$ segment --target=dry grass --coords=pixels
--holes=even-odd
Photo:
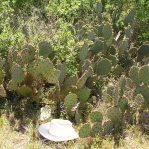
[[[101,146],[99,146],[98,138],[93,139],[92,141],[92,145],[88,146],[87,144],[89,144],[89,139],[79,139],[76,141],[74,141],[59,143],[48,142],[43,139],[39,138],[37,132],[35,132],[35,137],[33,137],[34,131],[32,124],[28,125],[24,134],[20,132],[15,131],[13,128],[9,123],[5,116],[1,116],[0,121],[0,149],[84,149],[89,148],[94,149],[98,148],[105,149],[114,149],[114,142],[113,140],[109,138],[103,141]],[[120,140],[120,146],[115,148],[119,149],[149,149],[149,136],[145,135],[144,135],[136,128],[132,127],[125,132],[125,138]]]

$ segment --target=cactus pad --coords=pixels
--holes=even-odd
[[[144,65],[144,67],[143,65],[139,71],[139,77],[140,81],[144,83],[145,84],[149,85],[149,65]]]
[[[76,94],[77,94],[80,102],[86,102],[88,99],[90,95],[90,91],[91,93],[90,89],[86,88],[82,88],[78,90]]]
[[[78,56],[81,61],[83,61],[87,58],[88,54],[88,52],[89,50],[87,45],[82,45],[84,46],[80,49],[79,54]]]
[[[78,89],[83,87],[84,86],[86,82],[88,77],[87,78],[87,73],[85,72],[77,81],[76,85]]]
[[[94,122],[92,123],[97,122],[102,122],[103,118],[103,117],[102,113],[98,112],[99,111],[95,111],[90,114],[90,118],[91,122]]]
[[[112,28],[111,24],[108,23],[104,25],[103,28],[102,32],[103,34],[104,39],[107,40],[111,38],[113,34]]]
[[[149,55],[149,44],[145,44],[141,46],[138,50],[137,57],[137,61],[141,61],[144,57],[148,57]]]
[[[119,86],[121,90],[124,90],[126,85],[126,79],[124,75],[122,75],[119,80]]]
[[[147,104],[148,106],[149,102],[149,87],[148,87],[144,85],[136,88],[136,92],[139,94],[143,94],[142,95],[144,98],[145,104]]]
[[[128,106],[128,99],[126,97],[122,97],[118,103],[118,107],[119,107],[122,113],[124,113]]]
[[[98,41],[94,41],[96,42],[92,45],[91,50],[93,54],[98,54],[96,53],[102,52],[104,44],[102,40],[96,40]]]
[[[3,86],[4,85],[0,85],[0,97],[6,97],[6,92]]]
[[[112,72],[113,72],[114,75],[119,77],[119,75],[120,77],[124,69],[123,68],[121,65],[116,65]]]
[[[24,73],[23,69],[17,64],[16,64],[12,66],[11,73],[11,77],[13,81],[17,83],[22,83],[20,82],[24,81],[25,76]]]
[[[135,98],[133,103],[132,106],[133,110],[135,110],[136,112],[136,110],[140,109],[144,102],[144,97],[140,94],[138,94]]]
[[[97,74],[100,75],[107,75],[111,70],[112,65],[110,61],[107,59],[103,59],[99,61],[97,65]]]
[[[78,99],[76,98],[78,98],[76,94],[72,93],[70,93],[65,97],[64,102],[64,104],[69,115],[70,114],[72,113],[72,109],[77,103]]]
[[[24,86],[20,86],[22,87],[17,88],[17,93],[24,97],[30,97],[32,94],[32,89],[30,87]]]
[[[102,133],[102,127],[101,123],[96,122],[98,123],[93,124],[90,135],[93,137],[95,137],[97,135],[101,135]]]
[[[116,107],[112,107],[108,109],[107,114],[108,118],[112,121],[113,124],[116,124],[120,122],[122,117],[122,114],[120,110],[118,110],[120,109]]]
[[[49,42],[45,41],[41,41],[43,42],[40,42],[38,46],[39,48],[39,55],[44,57],[48,57],[50,53],[51,55],[52,52],[52,48]]]
[[[91,128],[90,124],[87,123],[85,124],[80,128],[79,133],[80,138],[84,138],[89,137],[91,132]]]
[[[130,77],[135,85],[138,86],[139,84],[139,78],[138,74],[139,68],[135,66],[132,66],[129,73]]]
[[[110,121],[106,121],[105,123],[104,121],[103,128],[103,134],[106,135],[110,135],[108,134],[112,133],[114,126],[113,128],[113,123]]]
[[[132,9],[129,13],[125,18],[124,22],[127,26],[130,22],[131,23],[134,21],[135,13],[136,15],[135,10]]]

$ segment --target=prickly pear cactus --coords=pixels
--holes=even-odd
[[[145,44],[143,45],[138,49],[137,56],[137,61],[141,62],[140,61],[145,57],[148,57],[149,55],[149,44]]]
[[[116,107],[112,107],[108,109],[107,114],[108,118],[111,120],[113,124],[117,124],[121,121],[122,117],[122,114],[120,110],[118,110],[120,109]]]
[[[97,40],[97,38],[95,42],[91,47],[91,52],[94,54],[98,54],[100,51],[101,53],[104,47],[104,42],[101,40]]]
[[[131,107],[132,107],[134,111],[136,111],[140,109],[144,102],[144,98],[141,94],[137,94],[137,95],[134,100]]]
[[[88,45],[83,45],[80,50],[78,56],[81,61],[83,61],[87,58],[89,50],[89,49]]]
[[[137,87],[135,91],[137,92],[135,93],[141,94],[142,94],[142,95],[144,98],[145,105],[148,105],[149,103],[149,87],[144,85],[143,86]]]
[[[103,13],[102,12],[103,7],[102,3],[98,2],[96,5],[96,9],[95,9],[97,14]]]
[[[4,85],[0,85],[0,97],[6,97],[6,92],[3,86]]]
[[[107,75],[111,70],[112,65],[110,61],[107,59],[104,59],[100,60],[97,64],[97,75]]]
[[[77,94],[78,98],[80,102],[87,102],[88,99],[90,95],[91,90],[85,87],[80,89],[79,89],[76,94]]]
[[[21,51],[20,55],[22,60],[24,64],[28,64],[32,62],[35,58],[36,53],[36,49],[31,45],[26,45],[22,51]]]
[[[77,81],[76,85],[78,89],[82,88],[85,84],[87,80],[88,76],[87,77],[87,72],[85,72]]]
[[[78,99],[77,95],[73,93],[69,93],[65,98],[64,100],[64,104],[69,115],[73,115],[74,114],[72,110],[74,106],[75,107],[76,106]]]
[[[90,119],[92,123],[97,122],[98,122],[102,123],[103,117],[102,113],[99,112],[99,111],[95,111],[90,114]]]
[[[12,66],[11,73],[11,78],[13,82],[17,84],[18,83],[22,83],[20,82],[24,81],[25,76],[24,73],[23,69],[21,68],[22,67],[17,64],[15,64]]]
[[[52,48],[49,42],[45,41],[41,41],[43,42],[40,42],[38,46],[39,48],[39,55],[44,57],[45,58],[49,56],[52,52]]]
[[[130,22],[131,24],[134,20],[135,14],[136,14],[134,9],[132,9],[125,18],[124,22],[127,26]]]
[[[18,88],[17,89],[17,93],[22,96],[24,97],[28,97],[32,96],[32,89],[30,87],[26,86],[22,86]]]
[[[119,47],[119,55],[122,56],[120,55],[124,54],[124,51],[125,53],[128,49],[129,43],[128,45],[128,40],[126,39],[122,41],[121,42],[121,43]]]
[[[128,107],[128,99],[126,97],[122,97],[118,103],[118,107],[119,107],[122,113],[124,113]]]
[[[85,124],[80,128],[79,133],[80,138],[84,138],[89,137],[91,132],[91,128],[90,124],[87,123]]]
[[[135,85],[138,86],[139,84],[139,73],[138,75],[139,68],[136,66],[132,66],[129,73],[130,77]]]
[[[107,40],[111,38],[113,34],[112,28],[111,24],[108,23],[104,25],[103,28],[102,32],[103,34],[104,39]]]
[[[67,71],[67,67],[66,63],[62,64],[59,64],[58,68],[60,71],[59,79],[58,79],[61,86],[63,84],[66,77]]]
[[[126,83],[126,79],[124,75],[122,75],[119,80],[119,86],[122,91],[125,89]]]
[[[90,135],[92,136],[90,137],[95,137],[97,135],[101,135],[102,133],[102,127],[101,123],[96,122],[96,123],[93,124]]]
[[[107,87],[106,91],[107,89],[107,94],[111,96],[112,98],[115,94],[115,87],[113,83],[108,83]]]
[[[112,122],[110,121],[106,121],[105,123],[104,121],[103,128],[103,135],[109,135],[111,132],[112,134],[112,132],[114,128],[114,126]]]
[[[144,84],[149,85],[149,65],[145,65],[141,67],[139,71],[139,80],[144,83]]]

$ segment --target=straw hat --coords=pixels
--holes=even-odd
[[[53,119],[52,121],[44,124],[40,125],[38,130],[39,130],[40,135],[41,135],[45,138],[52,141],[66,141],[75,139],[79,137],[77,133],[75,131],[72,126],[72,123],[71,122],[67,120],[57,119]]]

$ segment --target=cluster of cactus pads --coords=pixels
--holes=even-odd
[[[133,9],[125,18],[124,22],[126,26],[124,33],[116,33],[114,28],[112,26],[112,22],[105,22],[102,10],[102,3],[97,3],[96,11],[97,15],[94,22],[87,24],[83,22],[79,22],[76,25],[76,33],[78,37],[79,46],[77,47],[78,53],[76,56],[76,60],[78,64],[78,73],[74,75],[68,75],[67,70],[67,64],[65,63],[56,62],[54,58],[55,52],[49,41],[41,41],[37,46],[27,45],[22,48],[22,50],[9,50],[8,57],[5,61],[0,60],[0,96],[2,97],[6,96],[5,90],[15,92],[22,97],[28,97],[36,101],[40,101],[40,94],[45,88],[46,84],[56,87],[54,89],[48,88],[48,100],[59,101],[63,101],[65,108],[70,119],[74,120],[76,123],[85,122],[85,123],[81,128],[79,133],[80,137],[84,137],[110,134],[116,126],[121,124],[125,119],[129,112],[133,114],[143,108],[148,108],[149,102],[149,44],[144,44],[139,48],[135,47],[131,47],[130,43],[133,32],[133,28],[130,26],[133,24],[135,11]],[[110,107],[108,107],[106,115],[98,111],[92,111],[100,98],[104,102],[110,103]],[[95,99],[96,101],[91,101],[91,99]],[[88,116],[90,120],[87,120]],[[6,81],[4,82],[4,77]]]

